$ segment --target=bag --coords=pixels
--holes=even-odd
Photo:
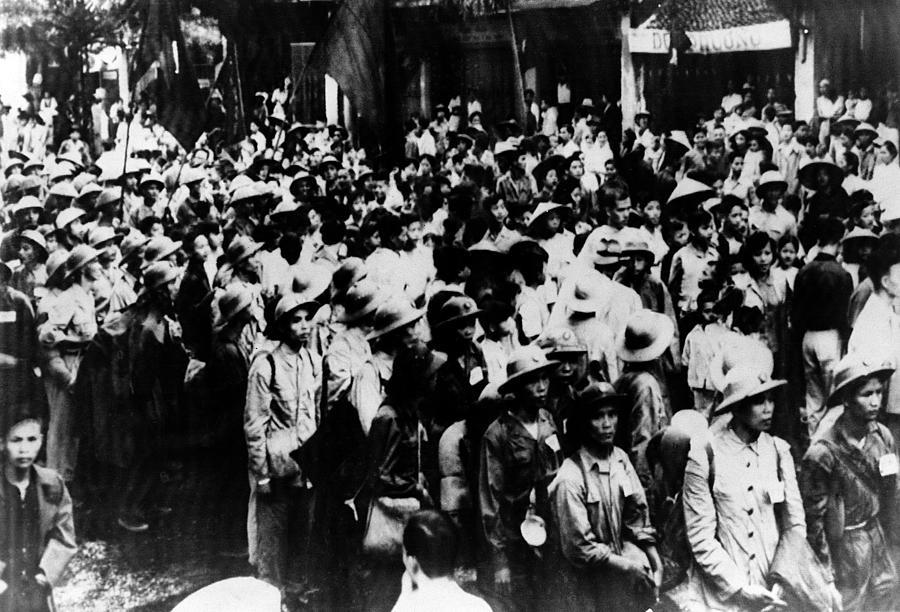
[[[421,502],[416,498],[393,498],[383,496],[374,498],[370,504],[366,526],[362,544],[363,552],[369,555],[386,559],[396,559],[402,551],[402,544],[403,532],[409,517],[421,508]],[[421,482],[421,424],[417,424],[416,432],[417,452],[417,470],[418,476]],[[390,454],[395,453],[400,443],[391,448]]]
[[[808,543],[805,530],[791,529],[781,535],[768,576],[770,582],[780,584],[785,590],[784,599],[788,602],[790,610],[807,611],[831,610],[832,606],[829,584],[832,574],[821,562]]]
[[[270,431],[267,435],[266,442],[266,447],[269,472],[272,477],[282,478],[294,477],[300,473],[299,465],[289,455],[299,447],[299,440],[293,428]]]
[[[395,558],[401,554],[403,532],[407,521],[412,514],[419,510],[421,505],[417,498],[401,498],[379,497],[374,499],[370,507],[367,525],[363,541],[363,552],[369,555],[384,558]]]
[[[299,436],[292,426],[291,428],[270,430],[266,435],[266,453],[270,476],[277,478],[288,478],[296,476],[300,473],[300,467],[290,455],[300,447]],[[274,389],[275,379],[275,367],[274,358],[271,353],[267,353],[266,357],[271,368],[270,389]]]

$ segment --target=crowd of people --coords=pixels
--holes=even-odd
[[[823,81],[815,121],[801,121],[769,90],[761,100],[751,87],[727,94],[718,109],[687,130],[660,131],[645,111],[624,131],[616,102],[587,100],[570,111],[528,100],[526,126],[510,120],[484,125],[478,99],[456,100],[407,121],[404,160],[390,160],[358,150],[344,127],[291,121],[285,88],[257,95],[247,138],[226,148],[207,138],[181,154],[171,138],[128,136],[84,143],[76,129],[54,151],[27,151],[4,139],[0,253],[0,417],[4,474],[0,487],[0,610],[39,610],[77,549],[74,524],[97,499],[109,510],[103,529],[152,535],[153,518],[171,511],[164,493],[192,453],[209,452],[219,476],[215,523],[226,554],[247,555],[259,578],[277,586],[297,609],[495,609],[759,610],[764,609],[889,610],[900,594],[895,566],[900,378],[900,184],[896,132],[877,118],[867,94],[839,99]],[[138,108],[121,126],[155,125],[151,109]]]

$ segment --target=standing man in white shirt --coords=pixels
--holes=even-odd
[[[880,237],[876,250],[869,259],[870,277],[876,290],[867,301],[855,322],[848,342],[848,352],[870,360],[875,359],[890,358],[895,363],[900,363],[900,236],[892,233]],[[888,382],[882,418],[884,423],[895,437],[900,433],[900,372],[895,370]]]
[[[402,583],[402,592],[393,608],[393,612],[415,612],[427,610],[434,612],[490,612],[491,608],[485,601],[462,590],[452,577],[460,542],[455,525],[445,514],[430,510],[417,512],[409,519],[403,532],[403,563],[405,567]]]

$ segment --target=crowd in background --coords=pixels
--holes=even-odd
[[[526,92],[526,121],[483,122],[481,103],[473,94],[407,120],[402,161],[359,150],[345,127],[291,121],[288,79],[282,88],[256,94],[244,140],[227,146],[208,134],[186,152],[155,121],[152,105],[127,109],[98,92],[92,134],[72,129],[58,145],[40,136],[51,102],[3,120],[2,237],[0,241],[0,379],[5,479],[0,484],[0,610],[38,610],[76,549],[74,525],[101,506],[101,530],[147,533],[176,503],[164,491],[197,452],[213,457],[220,502],[213,517],[225,554],[247,555],[259,578],[278,586],[294,607],[332,609],[421,609],[426,578],[455,579],[488,602],[441,590],[467,609],[714,609],[890,610],[899,595],[894,552],[900,410],[900,174],[895,127],[864,87],[841,97],[823,80],[813,122],[800,121],[774,91],[732,88],[719,107],[686,129],[664,130],[644,111],[626,128],[614,100],[551,105]],[[437,561],[401,535],[410,516],[421,539],[449,543]]]

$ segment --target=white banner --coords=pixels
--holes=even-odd
[[[791,48],[791,30],[789,21],[782,20],[776,22],[724,29],[685,33],[693,44],[687,53],[702,54],[754,51]],[[669,52],[670,31],[647,28],[629,29],[629,48],[632,53],[647,53],[664,54]]]

